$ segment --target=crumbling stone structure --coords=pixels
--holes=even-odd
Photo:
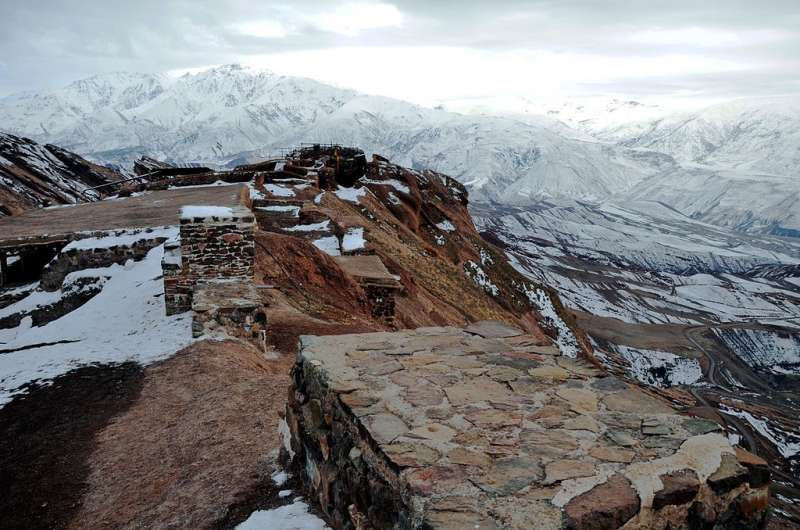
[[[255,223],[252,213],[244,207],[231,208],[221,207],[187,206],[182,211],[180,223],[180,242],[168,243],[165,248],[165,256],[163,261],[165,298],[167,315],[191,310],[193,292],[197,284],[218,280],[252,280],[255,251],[253,234]]]
[[[364,290],[372,307],[371,315],[389,325],[393,325],[395,316],[395,299],[402,289],[402,285],[397,277],[391,274],[377,255],[352,255],[336,257],[336,261],[345,272],[356,280]]]
[[[79,241],[77,246],[68,245],[54,258],[47,265],[41,273],[41,285],[44,290],[54,291],[60,288],[65,277],[71,272],[93,268],[101,268],[110,266],[114,264],[123,264],[129,260],[140,261],[147,255],[149,251],[163,243],[168,239],[161,230],[141,229],[141,238],[127,243],[117,244],[95,248],[80,246]],[[96,232],[90,236],[94,237],[113,237],[114,232]]]
[[[769,473],[765,461],[731,445],[716,422],[679,415],[669,403],[600,370],[588,361],[564,357],[552,346],[499,322],[481,322],[463,330],[450,327],[327,337],[303,337],[286,410],[294,469],[302,478],[310,494],[337,529],[383,528],[402,529],[593,529],[755,529],[761,526],[767,511]]]
[[[227,280],[216,280],[197,285],[193,294],[192,309],[194,313],[192,326],[193,336],[198,337],[204,334],[214,336],[219,329],[227,336],[231,335],[250,340],[255,340],[264,345],[267,320],[265,310],[266,298],[262,293],[272,287],[264,285],[256,285],[251,282],[239,282]]]

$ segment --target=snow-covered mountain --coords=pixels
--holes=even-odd
[[[45,95],[20,95],[0,101],[0,123],[5,129],[63,145],[104,163],[128,163],[143,154],[166,160],[235,163],[272,154],[303,141],[348,143],[386,154],[401,163],[443,170],[471,183],[480,198],[520,204],[544,197],[564,195],[600,199],[625,190],[669,164],[667,157],[619,148],[579,133],[553,120],[455,114],[439,109],[428,109],[402,101],[361,94],[303,78],[279,76],[271,72],[229,65],[172,80],[154,76],[115,74],[91,78]]]
[[[800,98],[792,96],[737,100],[715,105],[690,113],[676,114],[653,120],[638,121],[606,128],[594,133],[601,139],[634,149],[654,150],[672,156],[680,164],[655,177],[645,179],[623,195],[622,200],[645,198],[664,202],[690,216],[743,231],[799,236],[800,229]]]
[[[424,108],[402,101],[366,95],[303,78],[280,76],[268,71],[228,65],[176,78],[124,73],[96,76],[47,93],[16,95],[0,100],[0,129],[60,145],[98,162],[129,165],[141,154],[172,162],[196,162],[232,165],[274,155],[301,142],[334,142],[358,145],[415,168],[429,167],[452,175],[470,185],[473,200],[527,206],[543,199],[564,198],[595,201],[612,200],[622,204],[643,198],[658,200],[691,217],[752,232],[794,235],[800,230],[798,188],[800,104],[790,97],[727,103],[691,113],[676,115],[659,106],[621,99],[584,99],[551,104],[522,99],[502,102],[449,102],[445,107],[463,112]]]
[[[17,214],[27,209],[51,205],[76,203],[99,197],[99,193],[89,188],[119,179],[120,175],[104,167],[93,164],[74,154],[54,145],[41,145],[29,139],[0,132],[0,216]]]

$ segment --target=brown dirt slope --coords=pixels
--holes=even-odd
[[[268,452],[279,447],[277,420],[284,406],[290,358],[268,361],[253,346],[233,341],[202,341],[180,352],[176,356],[146,369],[140,398],[97,435],[88,478],[88,488],[79,511],[71,521],[70,528],[208,528],[226,518],[228,507],[242,500],[274,470]]]
[[[113,416],[125,410],[137,397],[143,381],[143,370],[133,362],[115,366],[93,366],[83,367],[54,379],[50,385],[32,385],[27,393],[18,397],[0,409],[0,518],[0,529],[63,529],[79,507],[81,497],[87,489],[86,481],[90,471],[89,459],[94,447],[94,435],[106,426]]]

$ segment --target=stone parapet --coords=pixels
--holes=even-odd
[[[677,414],[670,404],[583,361],[561,356],[557,350],[498,322],[482,322],[467,329],[431,328],[394,332],[302,338],[287,410],[294,469],[301,475],[310,494],[336,528],[441,528],[576,529],[759,528],[767,509],[768,491],[763,468],[732,447],[716,423]]]
[[[192,298],[196,284],[220,280],[249,280],[253,277],[255,249],[254,238],[255,221],[251,212],[244,207],[188,206],[181,211],[179,243],[168,243],[165,248],[165,256],[163,261],[165,297],[167,314],[174,314],[189,310],[192,305]]]

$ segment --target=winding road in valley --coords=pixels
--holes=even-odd
[[[730,324],[708,325],[687,327],[682,331],[685,337],[706,360],[703,367],[704,377],[712,388],[696,387],[689,390],[700,404],[718,412],[727,427],[731,427],[742,436],[743,444],[748,450],[769,462],[772,475],[782,483],[774,482],[772,489],[786,498],[791,499],[793,503],[778,501],[782,510],[793,517],[795,522],[800,523],[800,478],[772,464],[773,458],[776,454],[776,450],[772,444],[753,429],[749,423],[720,410],[720,396],[741,400],[741,389],[731,388],[725,380],[723,369],[731,374],[732,378],[752,394],[747,398],[753,403],[778,408],[790,415],[797,415],[795,405],[787,401],[784,396],[738,358],[734,359],[722,352],[720,348],[708,349],[701,344],[700,335],[715,329],[742,327],[742,323],[728,323]]]

